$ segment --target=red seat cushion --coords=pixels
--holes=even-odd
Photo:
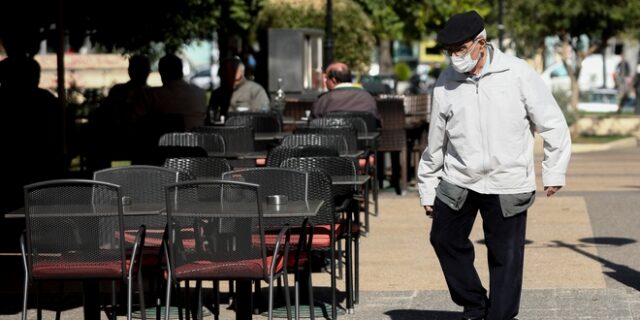
[[[201,260],[188,263],[175,268],[175,275],[177,279],[241,279],[254,279],[263,278],[263,273],[265,269],[262,259],[250,259],[252,260],[230,261],[219,261]],[[283,270],[283,259],[280,257],[277,262],[274,274]],[[271,256],[266,259],[267,269],[270,267],[273,257]]]
[[[122,277],[122,266],[120,261],[103,261],[95,262],[73,261],[58,260],[56,261],[49,261],[34,263],[32,270],[32,275],[34,278],[49,279],[67,279],[84,278],[88,279],[109,278],[117,278]],[[129,261],[127,261],[126,267],[128,270]]]

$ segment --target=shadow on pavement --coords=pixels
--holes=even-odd
[[[636,270],[632,269],[625,265],[618,264],[598,256],[579,248],[579,245],[569,244],[557,240],[553,241],[558,247],[567,248],[594,260],[600,263],[605,267],[613,271],[604,271],[603,273],[615,280],[627,286],[636,290],[640,290],[640,272]],[[636,242],[632,239],[622,238],[613,238],[605,237],[603,238],[587,238],[593,243],[601,244],[606,241],[607,244],[617,243],[617,245],[622,245]],[[587,242],[584,238],[580,241]]]
[[[461,318],[461,313],[459,312],[427,310],[403,309],[396,310],[390,310],[383,313],[388,316],[393,320],[453,320],[457,320]]]

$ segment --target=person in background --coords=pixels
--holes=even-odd
[[[433,218],[429,239],[439,260],[452,300],[463,308],[463,319],[512,320],[518,315],[522,287],[527,210],[535,198],[536,182],[533,151],[535,131],[542,136],[544,143],[544,158],[542,162],[542,179],[546,196],[552,196],[565,185],[565,177],[571,154],[571,141],[567,123],[557,103],[537,72],[521,59],[505,54],[487,42],[483,20],[476,11],[451,16],[437,36],[437,40],[452,63],[440,76],[435,86],[432,112],[427,147],[419,163],[418,180],[420,203],[428,216]],[[489,274],[489,297],[474,266],[475,255],[473,243],[468,239],[479,210],[481,216],[488,256]]]
[[[204,125],[207,107],[206,92],[202,89],[185,81],[183,71],[182,60],[174,54],[168,54],[160,59],[158,67],[162,83],[162,87],[153,87],[144,89],[141,103],[138,103],[136,109],[136,117],[139,118],[149,115],[177,115],[181,117],[183,121],[184,129],[189,130],[195,127]]]
[[[352,83],[352,75],[350,69],[346,64],[338,62],[333,62],[325,69],[324,82],[328,91],[321,94],[312,107],[311,118],[319,118],[328,113],[342,111],[362,111],[369,112],[375,115],[379,123],[381,122],[380,116],[377,109],[376,102],[372,95],[361,87]]]
[[[220,65],[219,72],[221,86],[212,92],[209,104],[209,109],[214,115],[215,121],[219,120],[221,116],[227,117],[229,112],[244,112],[248,111],[252,112],[269,111],[269,98],[263,87],[259,84],[249,79],[245,78],[245,66],[239,58],[235,57],[223,59]]]
[[[634,79],[635,100],[635,108],[634,113],[636,114],[640,114],[640,65],[639,63],[636,67],[636,71]]]
[[[10,56],[2,61],[3,79],[0,88],[0,103],[2,111],[0,134],[3,138],[3,155],[0,159],[0,164],[7,172],[3,177],[0,186],[2,197],[0,208],[3,212],[8,212],[24,206],[23,185],[51,179],[67,178],[69,161],[66,156],[64,146],[63,109],[58,99],[48,90],[39,87],[41,69],[37,61],[30,57],[22,57]],[[20,234],[24,229],[24,220],[0,218],[2,225],[2,235],[0,235],[0,248],[5,252],[19,252],[18,239]],[[68,126],[75,125],[71,122]]]
[[[148,57],[140,55],[134,55],[129,58],[128,74],[130,78],[128,82],[114,85],[100,107],[95,111],[90,122],[94,142],[91,146],[92,155],[89,159],[89,167],[92,172],[104,168],[110,167],[112,160],[125,159],[130,159],[131,149],[136,147],[131,144],[134,140],[133,125],[133,116],[135,101],[140,98],[141,93],[147,86],[147,80],[151,69]]]
[[[618,98],[618,106],[617,113],[620,114],[631,92],[632,80],[630,67],[628,62],[624,60],[624,56],[620,53],[621,61],[617,65],[614,75],[615,87],[618,92],[617,100]]]

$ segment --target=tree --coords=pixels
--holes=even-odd
[[[451,15],[475,9],[482,15],[486,15],[490,9],[482,0],[391,0],[386,1],[374,0],[356,0],[373,20],[376,39],[379,46],[381,72],[388,73],[392,71],[391,60],[391,41],[396,40],[420,40],[431,35],[441,28]]]
[[[60,17],[61,7],[65,32],[68,36],[70,47],[78,47],[88,35],[93,42],[102,46],[108,51],[119,51],[131,53],[142,52],[149,52],[155,43],[164,43],[168,51],[176,51],[182,44],[198,39],[209,38],[217,25],[217,19],[220,14],[220,5],[216,2],[226,2],[221,0],[183,0],[179,1],[163,0],[159,1],[149,0],[130,1],[124,0],[101,1],[63,0],[54,1],[40,0],[12,1],[2,5],[0,12],[0,38],[8,51],[25,52],[31,56],[37,51],[39,40],[50,38],[55,39],[55,28]]]
[[[375,42],[373,34],[374,28],[370,18],[365,13],[360,6],[351,0],[338,0],[333,2],[333,32],[335,36],[334,43],[335,52],[334,57],[350,66],[354,71],[359,72],[365,71],[370,61],[370,56]],[[325,24],[325,0],[319,0],[309,1],[295,0],[266,1],[263,9],[258,16],[257,26],[263,32],[270,28],[315,28],[324,30]]]
[[[559,53],[571,79],[571,110],[577,110],[579,95],[578,79],[580,74],[582,61],[590,54],[602,51],[612,37],[620,36],[629,31],[637,30],[639,23],[637,18],[640,14],[640,2],[632,0],[619,0],[602,2],[598,0],[566,0],[562,1],[548,0],[537,1],[519,0],[512,0],[506,8],[508,18],[506,22],[513,38],[522,46],[539,48],[545,36],[558,36],[562,43]],[[582,41],[581,35],[586,35],[590,42],[588,46]]]

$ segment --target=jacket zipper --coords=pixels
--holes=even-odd
[[[487,175],[486,157],[487,147],[485,144],[485,135],[486,137],[485,123],[483,120],[484,114],[481,108],[479,93],[479,80],[483,77],[481,77],[475,81],[476,93],[476,98],[478,110],[480,116],[479,116],[481,135],[480,135],[482,143],[482,152],[483,172],[484,180],[483,178],[484,186],[483,190],[486,190],[486,184],[487,180],[486,173]]]

